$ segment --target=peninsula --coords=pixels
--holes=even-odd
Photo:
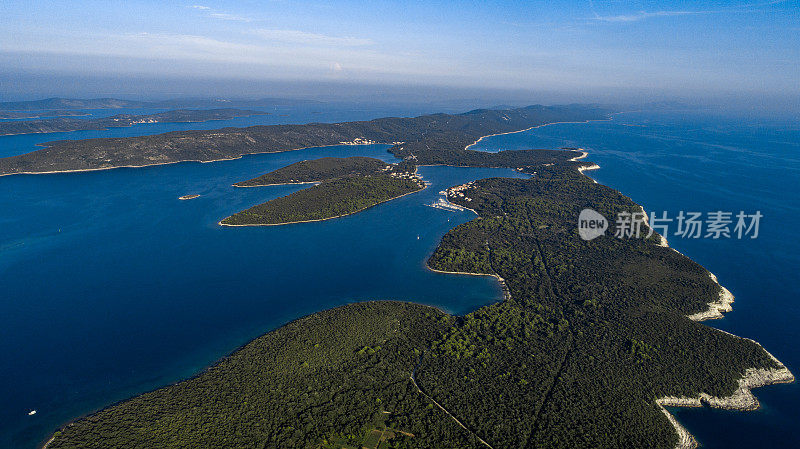
[[[518,131],[553,122],[594,120],[607,119],[609,111],[588,106],[530,106],[523,108],[504,110],[476,110],[461,114],[434,114],[411,118],[385,118],[366,121],[338,123],[314,123],[302,125],[277,125],[195,131],[180,131],[148,136],[121,138],[103,138],[72,141],[60,141],[43,144],[45,148],[29,153],[0,159],[0,175],[95,170],[165,164],[186,161],[211,161],[237,158],[247,154],[279,152],[311,147],[350,144],[357,142],[375,142],[391,144],[390,151],[401,159],[407,159],[419,165],[451,163],[466,165],[483,157],[480,152],[472,152],[469,162],[462,153],[465,147],[485,135]]]
[[[424,306],[398,302],[359,303],[313,314],[258,338],[194,378],[135,397],[78,420],[55,433],[47,448],[138,447],[376,447],[389,432],[393,448],[498,448],[694,447],[697,443],[662,406],[690,405],[750,409],[758,405],[749,388],[794,380],[791,372],[757,343],[706,326],[695,320],[730,296],[706,269],[665,245],[656,233],[649,238],[616,239],[613,222],[607,234],[587,242],[578,237],[577,216],[587,206],[610,218],[620,212],[638,212],[640,207],[621,193],[593,181],[580,171],[592,165],[574,150],[536,150],[483,153],[463,149],[463,139],[431,147],[406,143],[392,148],[410,161],[440,162],[452,165],[513,168],[532,176],[528,179],[488,178],[448,190],[448,201],[476,211],[478,217],[447,232],[427,263],[436,271],[492,275],[505,279],[506,299],[458,318]],[[332,207],[347,184],[336,183],[381,175],[337,176],[316,186],[330,189],[317,199]],[[266,176],[267,181],[305,175],[296,167]],[[343,174],[350,162],[329,166],[326,173]],[[305,167],[330,165],[306,163]]]
[[[198,110],[181,109],[145,115],[139,115],[121,114],[108,117],[92,119],[74,119],[61,117],[38,120],[0,122],[0,136],[22,134],[64,132],[83,130],[100,130],[121,127],[129,127],[137,124],[154,123],[184,123],[201,122],[217,120],[227,120],[232,118],[259,115],[268,115],[269,113],[256,111],[233,109],[208,109]]]

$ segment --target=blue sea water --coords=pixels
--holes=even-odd
[[[348,217],[324,222],[261,228],[225,228],[215,225],[222,218],[248,206],[304,188],[296,185],[236,190],[230,184],[300,160],[325,156],[368,155],[392,161],[384,145],[364,147],[330,147],[252,156],[210,164],[190,163],[83,173],[0,177],[0,349],[5,361],[0,368],[0,447],[32,448],[63,422],[113,402],[189,376],[250,339],[299,316],[353,301],[375,299],[410,300],[437,306],[461,314],[501,297],[493,278],[437,274],[424,269],[424,261],[447,230],[474,217],[470,212],[448,212],[427,207],[445,187],[488,176],[520,176],[514,170],[422,167],[420,172],[432,185],[425,190]],[[732,314],[708,324],[757,340],[797,373],[800,362],[796,276],[800,251],[794,225],[800,214],[796,193],[800,187],[800,122],[735,118],[708,113],[634,113],[617,115],[612,121],[554,125],[525,132],[486,138],[473,148],[488,150],[580,146],[591,152],[588,159],[602,166],[590,176],[621,191],[653,211],[762,211],[760,238],[753,240],[670,239],[670,245],[709,268],[737,297]],[[699,409],[674,411],[705,447],[749,447],[767,442],[780,448],[799,445],[791,424],[799,419],[800,388],[795,384],[758,388],[762,410],[746,413]],[[171,130],[259,124],[364,119],[415,112],[341,109],[320,113],[308,110],[201,124],[156,124],[109,130],[0,138],[0,157],[32,151],[36,143],[64,138],[139,135]],[[196,200],[177,201],[178,195],[201,194]]]
[[[673,218],[681,211],[709,212],[718,211],[762,213],[758,239],[688,239],[668,235],[669,245],[708,268],[736,297],[732,311],[723,319],[704,323],[758,341],[788,367],[796,376],[800,374],[800,288],[796,283],[800,267],[800,241],[797,236],[800,219],[800,121],[796,118],[784,119],[743,117],[715,112],[683,112],[667,113],[629,113],[616,115],[613,120],[578,124],[559,124],[524,132],[485,139],[472,148],[486,150],[535,148],[582,147],[590,153],[586,160],[598,163],[602,168],[586,173],[599,182],[619,190],[660,217],[664,210]],[[800,382],[770,386],[753,390],[763,406],[756,412],[741,412],[707,409],[673,409],[675,415],[705,448],[800,447],[800,437],[794,429],[800,418]]]

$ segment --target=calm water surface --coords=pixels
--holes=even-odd
[[[6,358],[0,369],[0,447],[33,447],[63,421],[130,396],[191,375],[246,341],[293,318],[352,301],[376,299],[403,299],[434,305],[454,313],[463,313],[500,298],[499,288],[492,278],[444,275],[425,271],[424,261],[447,230],[474,217],[470,212],[448,212],[426,207],[446,187],[489,176],[520,176],[511,170],[424,167],[419,170],[432,187],[349,217],[324,222],[265,228],[222,228],[216,221],[238,210],[304,188],[296,185],[236,190],[231,184],[303,159],[331,156],[367,155],[393,161],[383,145],[364,147],[331,147],[257,156],[209,164],[196,163],[73,174],[0,177],[0,349]],[[755,240],[692,240],[670,237],[670,245],[709,268],[736,296],[733,313],[709,324],[759,341],[797,374],[800,360],[796,274],[800,265],[800,245],[793,231],[800,209],[795,193],[800,189],[800,123],[747,120],[703,114],[636,114],[618,114],[613,121],[557,125],[485,139],[473,148],[488,150],[581,146],[590,151],[589,159],[603,166],[591,176],[625,193],[651,211],[762,211],[761,235]],[[800,421],[798,383],[757,389],[762,410],[746,413],[702,409],[676,410],[676,414],[705,447],[799,446],[792,424]],[[0,138],[0,156],[26,153],[37,143],[64,138],[140,135],[171,130],[259,124],[366,119],[386,115],[411,115],[424,111],[386,111],[348,110],[322,112],[307,110],[203,124],[156,124],[109,130]],[[192,201],[178,201],[176,197],[194,192],[203,196]]]
[[[425,190],[348,217],[325,222],[273,227],[230,228],[217,226],[219,219],[255,204],[296,191],[307,186],[278,186],[242,189],[230,185],[304,159],[332,156],[366,155],[393,161],[384,144],[363,147],[341,146],[253,156],[216,163],[190,163],[81,173],[0,177],[0,348],[5,360],[0,369],[0,447],[33,447],[66,420],[127,397],[190,376],[245,342],[292,319],[352,301],[389,299],[417,301],[460,314],[501,298],[501,291],[493,278],[437,274],[426,270],[423,263],[447,230],[476,216],[470,212],[450,212],[427,207],[443,188],[489,176],[520,176],[512,170],[427,167],[419,171],[432,185]],[[200,198],[182,202],[176,198],[186,194],[201,194]],[[50,140],[52,135],[38,135],[38,141]],[[26,415],[32,409],[39,410],[35,416]]]
[[[587,173],[600,182],[620,190],[650,211],[667,211],[672,218],[680,211],[761,211],[764,215],[757,240],[738,240],[684,239],[669,235],[670,245],[708,268],[736,297],[732,312],[723,319],[705,323],[758,341],[792,370],[796,377],[800,374],[800,293],[796,276],[800,268],[800,243],[796,231],[800,216],[800,122],[795,118],[786,120],[745,118],[708,113],[684,113],[618,114],[612,121],[548,126],[522,133],[493,137],[480,142],[476,149],[494,150],[573,146],[586,148],[590,154],[587,160],[597,162],[602,168]],[[754,412],[732,412],[709,409],[675,409],[675,414],[705,448],[800,447],[800,436],[795,430],[800,418],[800,383],[795,383],[755,389],[763,408]]]

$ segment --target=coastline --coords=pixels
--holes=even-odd
[[[794,375],[781,362],[754,340],[734,335],[718,329],[718,331],[753,342],[763,349],[780,367],[767,369],[748,368],[739,380],[739,388],[731,395],[723,398],[715,397],[702,393],[696,398],[666,396],[655,400],[656,404],[661,410],[672,425],[678,435],[679,439],[676,449],[684,449],[695,448],[698,444],[694,437],[689,433],[665,407],[699,407],[706,405],[715,408],[735,410],[755,410],[760,406],[756,397],[752,394],[751,389],[763,386],[782,383],[790,383],[795,380]],[[694,321],[722,318],[722,312],[728,312],[732,310],[733,295],[717,281],[716,276],[709,272],[709,276],[721,287],[719,300],[709,303],[709,310],[686,316]],[[322,219],[273,224],[232,225],[217,223],[221,226],[270,226],[310,222],[322,221],[354,214],[378,205],[427,188],[427,184],[420,189],[391,198],[351,213]],[[492,276],[498,279],[503,289],[505,299],[511,299],[504,279],[497,274],[479,273],[453,272],[437,270],[429,267],[426,260],[425,265],[427,269],[437,273],[450,274],[462,274],[474,276]],[[585,171],[600,168],[596,163],[590,166],[576,168],[581,174]],[[59,428],[56,432],[68,426],[73,422],[97,412],[96,411],[74,419]],[[55,432],[41,448],[46,449],[56,437]],[[193,377],[201,374],[229,356],[226,356],[201,371]],[[98,169],[80,170],[74,171],[92,171],[124,167],[110,167]],[[583,152],[582,156],[577,156],[570,161],[585,158],[589,153]],[[668,247],[666,240],[662,235],[660,246]],[[151,165],[163,165],[171,163],[186,162],[191,161],[177,161]],[[33,174],[61,173],[59,172],[37,172]],[[242,155],[236,158],[219,160],[227,160],[238,159],[246,155]],[[243,345],[231,351],[231,354],[240,349]],[[586,123],[584,122],[562,122],[566,123]],[[203,163],[216,161],[195,161]],[[242,186],[246,187],[261,187],[259,186]],[[251,154],[264,154],[262,153],[247,153]],[[100,409],[105,409],[115,404]]]
[[[693,449],[698,447],[698,442],[688,430],[680,424],[674,416],[666,409],[664,404],[660,403],[661,399],[657,399],[656,403],[660,410],[666,417],[678,435],[678,443],[676,444],[675,449]]]
[[[54,433],[41,447],[41,449],[47,449],[50,444],[55,440],[56,436]],[[71,424],[72,420],[70,423],[66,425],[61,427],[62,428],[66,427]]]
[[[137,165],[124,165],[105,167],[81,169],[69,170],[61,170],[29,172],[0,173],[0,177],[18,175],[42,175],[66,173],[75,173],[99,171],[127,168],[144,168],[149,167],[193,162],[200,163],[210,163],[237,160],[250,155],[256,155],[280,153],[309,149],[342,146],[356,146],[354,145],[331,144],[327,145],[318,145],[274,151],[265,151],[249,153],[245,153],[235,157],[206,160],[188,159],[147,164]],[[392,145],[389,143],[376,142],[369,144],[359,144],[362,145]],[[44,148],[48,148],[48,146],[41,144],[35,144]],[[15,155],[18,156],[32,152]]]
[[[690,319],[697,322],[713,319],[720,319],[724,317],[723,313],[732,312],[732,304],[735,298],[731,292],[720,284],[716,276],[712,273],[708,272],[710,278],[720,287],[719,298],[715,301],[708,303],[708,309],[700,312],[686,316]]]
[[[276,183],[270,184],[248,185],[242,185],[232,184],[232,187],[241,188],[248,188],[267,187],[271,186],[292,185],[314,184],[318,184],[322,181],[310,181],[306,182],[298,182]]]
[[[149,164],[133,165],[118,165],[106,167],[66,170],[36,171],[24,171],[9,173],[0,173],[0,177],[16,175],[41,175],[65,173],[75,173],[108,170],[123,168],[140,168],[188,162],[209,163],[236,160],[248,155],[252,155],[280,153],[315,148],[319,148],[339,146],[376,145],[383,145],[394,146],[395,142],[374,142],[367,144],[340,144],[317,145],[274,151],[266,151],[247,153],[234,157],[205,160],[189,159],[153,163]],[[594,122],[599,121],[611,121],[616,113],[610,113],[608,118],[579,121],[551,122],[538,125],[519,130],[482,136],[475,141],[464,148],[465,150],[481,141],[485,138],[493,136],[519,133],[538,128],[560,124],[577,124]],[[44,148],[50,147],[43,143],[35,145]],[[29,152],[13,156],[18,156],[31,153]],[[238,187],[257,187],[255,186],[235,186]]]
[[[575,150],[568,150],[571,151],[576,151],[580,152],[580,154],[568,160],[570,162],[575,162],[588,156],[588,151],[587,151],[582,148],[578,148]]]
[[[514,134],[548,126],[560,124],[577,124],[588,123],[598,121],[609,121],[613,120],[614,113],[610,113],[605,119],[593,119],[581,121],[574,121],[552,122],[533,126],[520,130],[501,133],[497,133],[483,136],[479,138],[471,144],[468,145],[463,149],[468,150],[470,147],[475,145],[485,138],[502,135]]]
[[[0,134],[0,137],[26,135],[63,133],[83,131],[107,131],[113,129],[131,128],[137,125],[146,124],[163,124],[204,123],[208,122],[232,120],[238,118],[252,117],[259,115],[272,115],[267,112],[262,112],[258,114],[241,115],[227,118],[216,118],[201,120],[162,121],[132,122],[124,125],[77,129],[69,129],[53,131],[43,131],[23,132]],[[51,117],[26,117],[13,120],[42,120],[61,119],[65,118],[90,116],[93,114],[82,114],[80,115],[57,116]],[[97,118],[97,120],[103,120],[111,117]]]
[[[678,436],[678,442],[674,449],[695,449],[700,445],[694,437],[665,407],[701,407],[705,405],[714,408],[727,410],[748,411],[758,410],[760,403],[751,390],[757,388],[770,385],[795,382],[795,377],[785,365],[759,343],[754,340],[711,327],[713,329],[739,339],[747,340],[759,346],[778,366],[777,368],[748,368],[738,381],[738,387],[731,395],[724,397],[716,397],[702,392],[696,397],[688,397],[666,396],[656,399],[655,403],[670,422]],[[734,296],[729,290],[720,284],[716,276],[707,270],[709,276],[720,288],[718,299],[709,303],[707,310],[685,316],[690,320],[698,322],[713,319],[719,319],[724,317],[723,313],[731,312]],[[666,238],[658,234],[660,238],[658,245],[667,248],[671,249],[679,254],[684,255],[669,246]],[[582,173],[587,170],[599,168],[596,163],[590,168],[579,167],[578,171]],[[644,221],[649,226],[648,218],[644,208],[640,205],[641,210],[644,215]],[[585,157],[589,154],[583,150],[583,154],[573,159],[572,162]]]
[[[662,247],[669,248],[668,242],[666,238],[661,234],[657,233],[653,229],[653,235],[659,236],[659,241],[657,244]],[[643,206],[639,206],[644,218],[643,221],[650,229],[649,218]],[[715,281],[716,281],[716,277],[712,277]]]
[[[24,117],[13,117],[3,116],[0,113],[0,120],[7,120],[11,121],[18,120],[44,120],[54,118],[63,118],[82,117],[91,116],[92,114],[88,113],[79,114],[55,115],[34,116]],[[12,110],[10,111],[3,111],[6,112],[14,112],[17,110]]]
[[[419,192],[427,188],[429,184],[425,184],[420,189],[405,193],[401,195],[387,199],[377,203],[349,213],[336,216],[319,219],[308,220],[278,223],[252,224],[230,224],[222,223],[222,221],[230,217],[225,217],[217,223],[219,226],[238,227],[269,226],[278,226],[303,223],[310,223],[330,220],[355,214],[387,202],[415,193]]]
[[[698,447],[698,441],[677,420],[665,407],[688,407],[697,408],[705,406],[724,410],[747,411],[753,411],[760,408],[760,403],[751,390],[755,388],[771,385],[794,382],[795,378],[788,368],[755,340],[737,336],[728,332],[716,329],[718,331],[740,339],[751,341],[760,347],[779,367],[766,369],[748,368],[738,382],[738,387],[731,395],[724,397],[716,397],[702,392],[696,397],[685,397],[667,396],[656,399],[656,404],[666,416],[678,434],[679,440],[674,449],[693,449]]]
[[[482,218],[474,209],[464,206],[455,204],[450,201],[448,195],[447,196],[447,191],[455,187],[460,187],[465,185],[467,184],[462,184],[460,185],[451,187],[445,190],[445,194],[441,195],[441,196],[447,204],[457,207],[459,207],[472,212],[476,214],[478,219]]]
[[[503,294],[504,300],[508,300],[512,299],[511,295],[504,278],[503,278],[497,274],[485,273],[458,272],[438,270],[433,268],[429,266],[427,260],[424,265],[427,270],[437,273],[446,274],[464,275],[475,276],[488,276],[496,278],[501,287]]]
[[[714,274],[707,270],[707,272],[712,281],[717,284],[720,289],[718,299],[714,301],[707,303],[708,309],[685,316],[693,321],[699,322],[712,319],[720,319],[724,317],[724,313],[730,312],[733,310],[731,305],[734,301],[735,297],[729,290],[720,284],[717,278]],[[685,257],[689,258],[673,248],[669,246],[667,239],[662,235],[654,232],[659,238],[658,246],[670,249]],[[578,167],[578,171],[582,173],[588,170],[592,170],[601,168],[597,164],[593,164],[589,166]],[[644,217],[643,221],[649,227],[649,218],[643,206],[639,205],[640,210]],[[584,150],[579,148],[583,153],[569,161],[575,161],[587,157],[588,153]],[[593,183],[598,183],[593,178]],[[773,359],[777,360],[770,354]]]
[[[731,395],[723,397],[712,396],[702,392],[696,397],[678,397],[666,396],[656,400],[662,405],[672,407],[701,407],[705,405],[714,408],[742,411],[752,411],[760,408],[760,403],[751,390],[759,387],[777,384],[794,382],[795,378],[789,369],[759,343],[754,340],[745,337],[741,337],[720,329],[712,328],[717,331],[735,338],[748,341],[755,344],[765,352],[778,366],[777,368],[748,368],[738,382],[738,387]]]
[[[567,161],[569,162],[577,162],[581,159],[588,157],[588,152],[582,148],[578,148],[575,150],[567,150],[570,151],[579,151],[581,154],[572,158]],[[602,168],[598,164],[594,163],[589,164],[591,165],[582,165],[576,169],[581,173],[588,171]],[[590,179],[597,185],[597,181],[591,178]]]
[[[321,312],[346,307],[351,304],[359,303],[361,301],[353,301],[331,308],[321,310],[298,317],[276,326],[271,327],[270,329],[246,341],[232,349],[232,350],[209,365],[204,367],[196,373],[188,377],[153,388],[147,390],[135,395],[119,400],[86,413],[71,419],[60,426],[50,434],[47,440],[37,446],[38,449],[47,449],[50,444],[56,439],[58,433],[82,419],[90,417],[100,412],[127,401],[161,389],[169,386],[178,384],[198,377],[217,366],[248,345],[257,339],[291,324],[305,320]],[[421,303],[411,302],[415,305],[432,309],[448,315],[448,312],[436,306]],[[376,300],[362,301],[366,303],[378,302],[389,303],[408,303],[411,301],[405,301],[388,299],[386,300]]]
[[[582,166],[577,169],[581,174],[585,171],[596,170],[602,168],[598,165],[593,163],[593,164],[586,166]],[[597,183],[597,181],[595,180],[591,180],[595,183]]]
[[[737,338],[748,340],[756,344],[777,364],[779,368],[748,368],[739,380],[739,387],[728,397],[715,397],[705,393],[700,393],[697,398],[667,396],[655,399],[655,403],[669,421],[678,436],[678,442],[675,449],[694,449],[700,445],[694,437],[665,407],[701,407],[705,405],[715,408],[730,410],[749,411],[758,409],[760,405],[751,389],[777,384],[794,382],[795,378],[785,365],[754,340],[738,336],[716,329]],[[733,294],[720,284],[714,274],[709,271],[708,275],[720,288],[719,299],[708,304],[708,310],[686,316],[693,321],[724,318],[723,312],[732,312]],[[424,265],[429,270],[437,273],[476,276],[490,276],[496,278],[502,289],[504,300],[510,300],[511,296],[504,279],[496,274],[443,271],[430,267],[426,261]],[[583,172],[601,168],[595,163],[577,168],[578,172],[590,177]],[[588,156],[587,150],[579,149],[581,154],[570,159],[569,162],[576,162]],[[669,246],[666,238],[658,234],[660,239],[657,244],[680,253]],[[523,130],[495,135],[512,134],[547,125],[541,125]],[[643,206],[639,206],[645,215],[645,223],[649,224]],[[475,210],[461,206],[475,213],[480,217]],[[562,122],[565,123],[587,123],[585,122]],[[483,137],[475,142],[471,146],[483,139]],[[449,204],[449,200],[445,194],[445,199]]]

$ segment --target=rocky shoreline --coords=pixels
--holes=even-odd
[[[688,316],[688,318],[694,321],[702,321],[712,319],[718,319],[723,318],[723,314],[732,311],[732,307],[731,305],[734,301],[734,295],[727,289],[720,285],[715,275],[709,272],[709,275],[713,281],[719,285],[720,289],[718,300],[710,303],[708,303],[708,309]]]
[[[677,420],[665,407],[701,407],[706,406],[720,409],[742,411],[751,411],[756,410],[761,406],[751,389],[775,384],[792,383],[796,379],[791,372],[776,358],[759,344],[753,340],[745,339],[754,342],[766,352],[779,367],[767,369],[748,368],[739,380],[739,384],[734,393],[726,397],[720,397],[712,396],[706,393],[701,393],[696,397],[683,397],[667,396],[657,399],[656,403],[675,429],[680,439],[674,449],[693,449],[699,446],[697,441]]]
[[[665,415],[677,433],[679,439],[674,449],[693,449],[698,447],[698,441],[677,420],[665,407],[701,407],[706,406],[719,409],[743,411],[751,411],[760,408],[760,403],[751,390],[760,387],[769,385],[794,382],[795,378],[788,368],[756,341],[729,333],[721,330],[715,329],[726,334],[755,343],[775,362],[778,368],[747,368],[739,380],[737,389],[729,396],[723,397],[712,396],[702,392],[696,397],[688,397],[666,396],[656,399],[655,403]],[[713,273],[709,272],[709,276],[720,288],[718,300],[708,303],[708,309],[686,316],[691,320],[698,322],[713,319],[723,318],[725,313],[732,311],[734,296],[729,290],[720,284],[717,278]],[[667,238],[658,234],[660,238],[658,245],[669,248]],[[594,163],[592,167],[580,167],[577,169],[581,172],[599,167]],[[580,149],[583,153],[570,161],[576,161],[587,156],[587,152]],[[640,206],[644,217],[645,223],[649,226],[648,218],[644,208]]]

